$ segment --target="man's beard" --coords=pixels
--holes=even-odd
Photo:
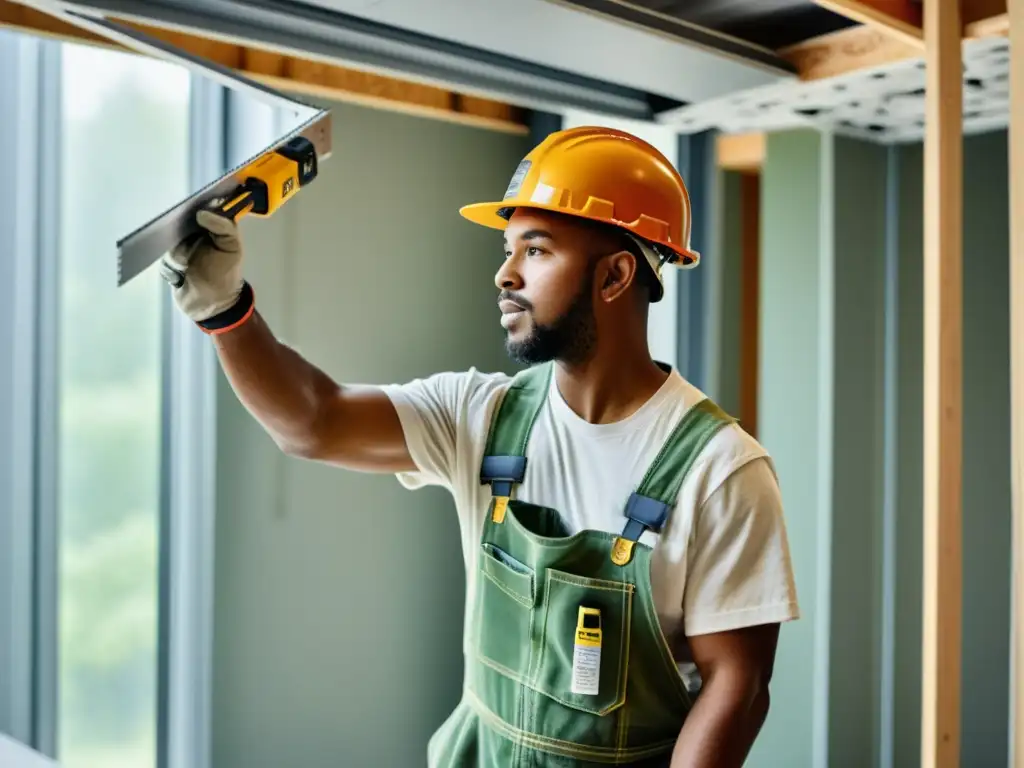
[[[557,319],[547,325],[535,324],[527,337],[518,341],[506,340],[506,351],[515,362],[530,365],[556,360],[572,365],[583,362],[590,356],[596,340],[595,323],[592,301],[592,288],[593,276],[589,275],[567,310]],[[527,307],[528,311],[532,312],[532,307]]]

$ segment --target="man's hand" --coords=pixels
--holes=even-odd
[[[200,324],[226,312],[238,303],[243,294],[244,280],[242,273],[243,249],[237,225],[226,217],[205,210],[198,213],[195,219],[204,231],[180,244],[162,258],[159,273],[170,283],[175,302],[181,311],[194,322]]]
[[[773,668],[779,630],[778,623],[688,638],[693,658],[702,677],[702,688],[695,705],[685,723],[673,753],[671,768],[737,768],[742,765],[767,716],[769,701],[768,688]]]

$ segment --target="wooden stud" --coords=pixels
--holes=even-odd
[[[980,39],[999,36],[1007,36],[1009,29],[1009,17],[1008,13],[1003,13],[995,16],[981,19],[977,21],[966,23],[964,27],[964,37],[970,39]]]
[[[923,523],[924,543],[922,662],[922,765],[928,768],[951,768],[959,765],[962,609],[962,220],[962,94],[961,15],[957,1],[937,0],[928,3],[924,17],[926,52],[926,116],[924,184],[924,420]]]
[[[1010,300],[1011,416],[1012,561],[1011,621],[1012,629],[1011,656],[1011,767],[1024,768],[1024,503],[1024,0],[1008,0],[1010,49],[1009,189],[1010,209]]]
[[[879,66],[920,57],[922,52],[919,46],[906,43],[869,26],[857,26],[820,36],[776,51],[778,55],[794,66],[801,80],[809,81],[844,75],[861,69]]]

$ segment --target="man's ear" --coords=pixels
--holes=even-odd
[[[636,277],[636,270],[637,266],[635,256],[626,249],[604,257],[604,277],[601,285],[600,294],[601,299],[607,302],[614,301],[625,293]]]

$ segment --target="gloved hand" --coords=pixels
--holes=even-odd
[[[238,326],[251,315],[253,308],[252,289],[242,276],[243,248],[237,224],[226,217],[201,209],[195,219],[203,231],[179,244],[161,259],[160,274],[170,283],[175,303],[182,312],[205,331],[212,333],[221,333]]]

